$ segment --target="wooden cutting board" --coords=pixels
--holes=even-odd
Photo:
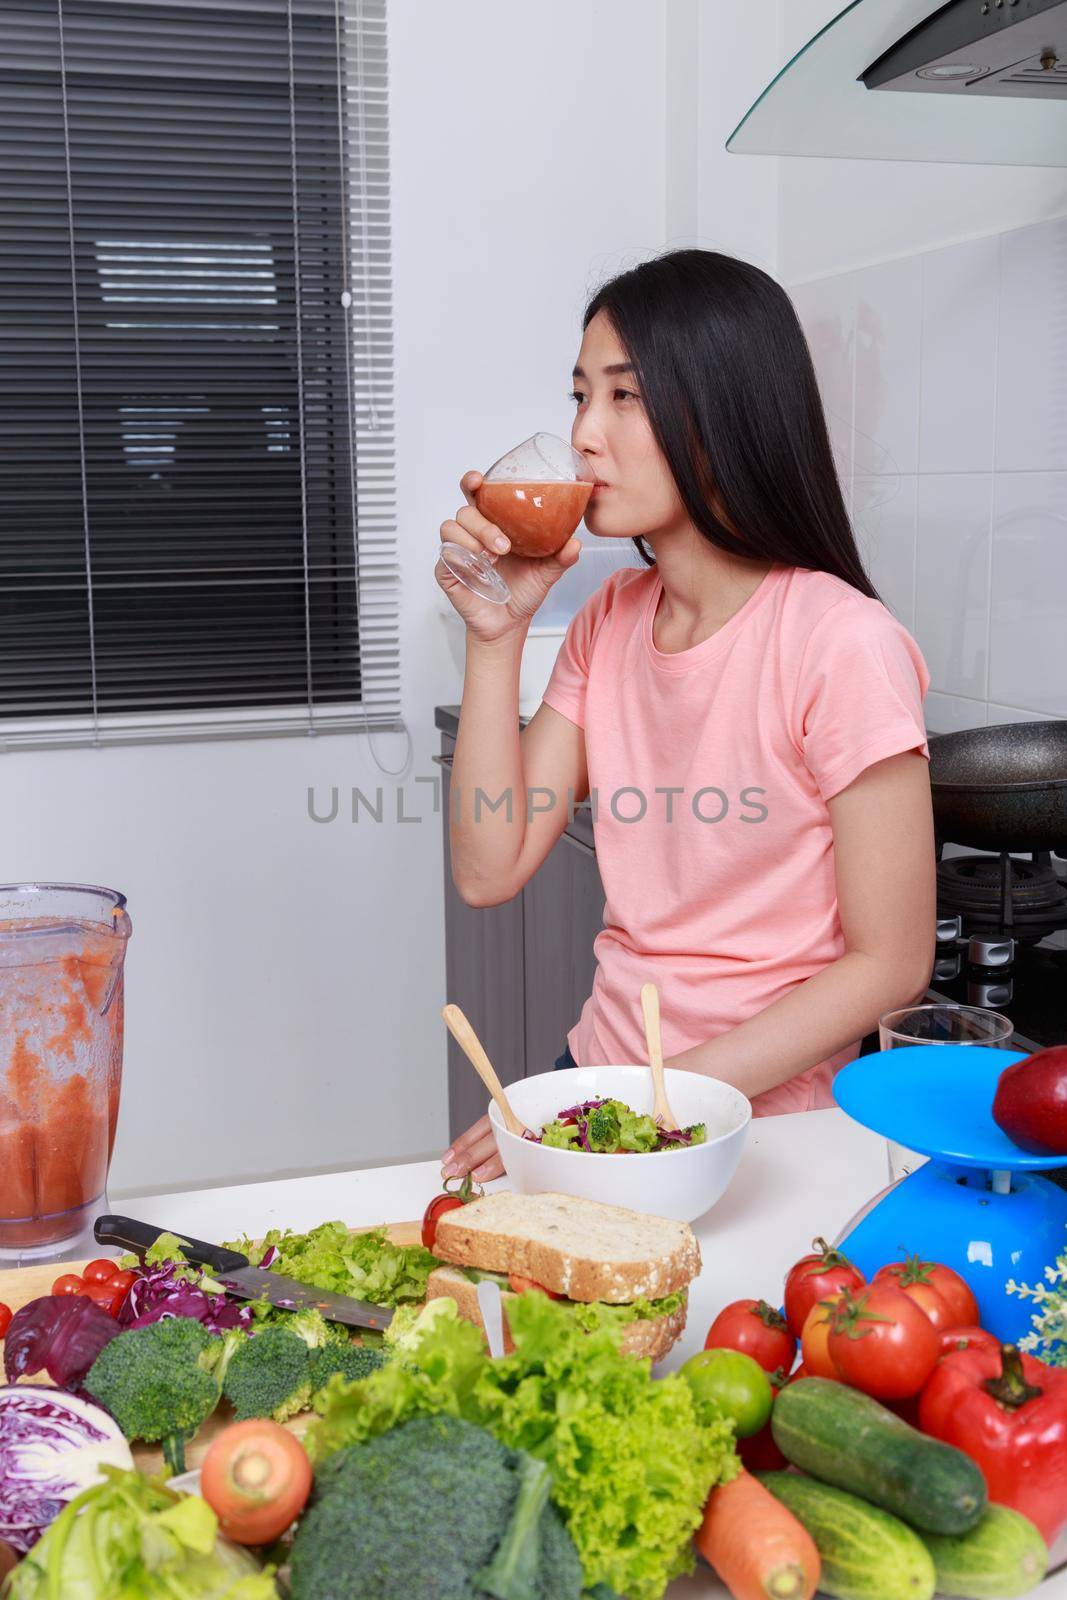
[[[52,1284],[61,1273],[81,1274],[88,1260],[0,1271],[0,1302],[8,1305],[13,1313],[30,1301],[50,1293]],[[232,1421],[232,1408],[224,1399],[186,1447],[187,1470],[198,1468],[215,1437]],[[145,1472],[155,1473],[164,1471],[162,1453],[158,1447],[137,1443],[131,1446],[136,1465]],[[398,1245],[412,1245],[421,1243],[421,1224],[417,1222],[387,1224],[386,1230],[389,1238]],[[297,1437],[302,1436],[314,1416],[314,1412],[304,1412],[291,1419],[286,1425]],[[48,1378],[41,1374],[25,1381],[48,1384]]]

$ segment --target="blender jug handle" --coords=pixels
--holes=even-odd
[[[143,1257],[144,1253],[164,1233],[173,1231],[123,1216],[105,1215],[97,1219],[93,1232],[98,1243],[122,1246]],[[218,1273],[234,1272],[249,1265],[248,1256],[175,1233],[180,1242],[183,1254],[190,1263],[207,1268]]]

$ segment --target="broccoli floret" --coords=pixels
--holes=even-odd
[[[141,1328],[130,1329],[118,1335],[100,1353],[86,1377],[85,1386],[90,1395],[110,1412],[128,1438],[152,1443],[161,1442],[165,1461],[173,1474],[185,1471],[184,1444],[216,1407],[220,1395],[219,1380],[214,1371],[222,1341],[210,1335],[199,1321],[191,1318],[167,1318]]]
[[[387,1358],[380,1350],[346,1341],[342,1344],[333,1342],[311,1351],[310,1360],[312,1391],[316,1393],[323,1388],[332,1376],[339,1374],[348,1382],[361,1380],[384,1365]]]
[[[280,1313],[280,1325],[301,1338],[310,1350],[332,1345],[344,1346],[350,1343],[349,1335],[343,1327],[326,1321],[321,1312],[311,1306],[295,1311],[284,1311]]]
[[[544,1124],[542,1130],[541,1142],[544,1146],[568,1149],[579,1147],[579,1131],[576,1124],[557,1120]]]
[[[620,1146],[622,1150],[646,1152],[656,1149],[658,1132],[656,1123],[651,1115],[634,1113],[630,1108],[620,1104],[619,1110],[620,1126]]]
[[[546,1504],[550,1476],[542,1463],[500,1444],[484,1430],[445,1414],[416,1418],[364,1444],[337,1451],[324,1462],[317,1475],[313,1503],[300,1522],[292,1550],[291,1589],[293,1600],[389,1600],[399,1595],[438,1600],[580,1600],[583,1579],[577,1553],[555,1510]],[[427,1560],[427,1518],[432,1507],[432,1561]]]
[[[238,1421],[266,1417],[282,1422],[309,1405],[311,1394],[310,1352],[304,1340],[283,1325],[267,1327],[247,1338],[233,1350],[222,1380],[222,1393],[232,1402]]]
[[[618,1150],[620,1141],[620,1118],[613,1102],[609,1101],[598,1107],[593,1108],[588,1114],[587,1135],[590,1147],[594,1151],[604,1153],[613,1153]]]

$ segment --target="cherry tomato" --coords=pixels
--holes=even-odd
[[[55,1295],[79,1295],[85,1292],[85,1286],[81,1277],[74,1274],[63,1274],[54,1281],[51,1292]]]
[[[90,1284],[85,1286],[83,1293],[94,1303],[111,1315],[116,1314],[112,1309],[113,1296],[109,1284]]]
[[[104,1258],[97,1258],[87,1263],[81,1274],[84,1284],[102,1284],[115,1276],[119,1270],[117,1261]]]
[[[941,1347],[938,1333],[926,1315],[904,1291],[883,1280],[857,1297],[844,1293],[833,1311],[828,1344],[830,1357],[845,1382],[882,1401],[904,1400],[918,1393],[936,1365]]]
[[[111,1292],[116,1304],[116,1309],[121,1307],[125,1300],[131,1286],[137,1279],[139,1275],[136,1270],[124,1270],[115,1273],[107,1282],[106,1286]]]
[[[520,1294],[534,1292],[542,1294],[553,1300],[559,1300],[561,1296],[532,1279],[516,1273],[508,1273],[509,1286],[515,1293]]]
[[[978,1307],[972,1292],[964,1279],[950,1268],[936,1263],[923,1261],[915,1254],[902,1261],[885,1265],[875,1275],[874,1282],[889,1281],[912,1297],[938,1329],[978,1324]]]
[[[4,1338],[10,1325],[13,1314],[10,1307],[4,1303],[0,1303],[0,1339]]]
[[[311,1490],[312,1472],[306,1450],[291,1432],[268,1418],[234,1423],[218,1435],[208,1450],[201,1467],[201,1494],[218,1516],[221,1533],[243,1545],[262,1545],[274,1541],[288,1528],[303,1509]]]
[[[846,1289],[855,1292],[866,1285],[864,1277],[843,1254],[828,1247],[822,1238],[814,1240],[814,1252],[798,1261],[787,1275],[784,1295],[785,1315],[790,1330],[799,1340],[812,1305]]]
[[[801,1336],[802,1368],[805,1376],[821,1377],[840,1381],[841,1375],[830,1353],[829,1344],[831,1310],[838,1303],[836,1298],[828,1305],[820,1302],[812,1306],[805,1321]]]
[[[978,1326],[959,1326],[941,1330],[939,1359],[948,1354],[968,1349],[975,1349],[993,1354],[999,1353],[1000,1343],[994,1335]]]
[[[441,1216],[452,1210],[457,1209],[481,1193],[468,1172],[457,1189],[449,1186],[456,1182],[453,1178],[445,1181],[443,1192],[433,1197],[427,1206],[422,1220],[421,1241],[424,1248],[433,1251],[437,1228]]]
[[[705,1342],[705,1348],[729,1348],[748,1354],[769,1374],[780,1368],[788,1373],[795,1359],[797,1344],[783,1317],[764,1300],[743,1299],[726,1306],[713,1321]]]

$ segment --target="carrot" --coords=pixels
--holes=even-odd
[[[735,1600],[810,1600],[817,1588],[820,1574],[820,1561],[814,1541],[795,1516],[784,1507],[749,1472],[742,1470],[732,1482],[712,1489],[701,1528],[694,1539],[699,1552],[715,1570]]]

